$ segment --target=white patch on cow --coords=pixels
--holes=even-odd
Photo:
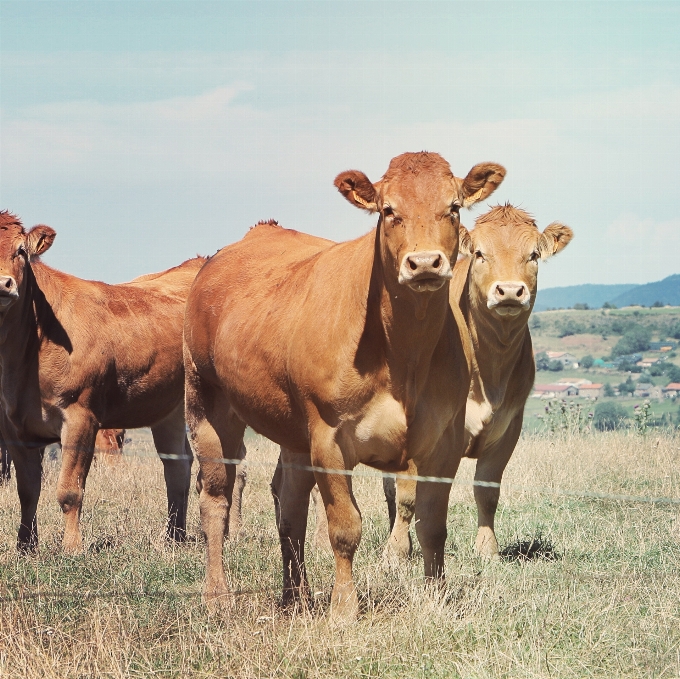
[[[403,442],[407,427],[406,414],[403,406],[387,393],[375,397],[369,404],[362,418],[357,425],[355,432],[355,436],[358,442],[379,441],[387,444],[400,446]]]
[[[486,400],[481,403],[468,399],[466,403],[465,422],[466,429],[473,438],[480,434],[484,427],[491,419],[493,413],[490,405]]]

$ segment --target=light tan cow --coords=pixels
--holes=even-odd
[[[184,306],[190,285],[205,260],[197,257],[165,272],[144,276],[127,284],[113,285],[83,280],[48,267],[38,259],[52,244],[57,232],[42,224],[26,232],[16,216],[0,212],[0,361],[2,421],[0,427],[15,466],[21,509],[18,548],[33,549],[38,545],[36,513],[41,483],[41,451],[48,443],[61,442],[62,461],[56,496],[65,516],[64,549],[77,552],[82,544],[79,520],[87,474],[91,463],[98,428],[135,428],[150,425],[158,453],[172,454],[177,459],[163,459],[169,511],[168,537],[184,540],[192,454],[186,437],[183,408],[184,376],[182,357],[182,330]]]
[[[514,450],[521,431],[525,404],[534,384],[535,366],[528,321],[536,295],[538,263],[560,252],[572,239],[573,231],[560,223],[552,223],[541,233],[530,215],[508,204],[496,207],[476,220],[475,227],[470,233],[461,226],[460,252],[467,257],[456,262],[450,292],[452,305],[460,305],[467,322],[474,352],[471,357],[472,379],[466,410],[466,456],[477,459],[475,481],[500,484],[504,470]],[[415,483],[404,480],[397,481],[396,512],[394,508],[394,480],[386,479],[384,485],[393,527],[386,550],[388,556],[406,557],[410,552],[411,546],[408,530],[417,500]],[[473,486],[478,512],[478,532],[475,549],[481,556],[496,557],[499,552],[494,529],[494,520],[500,493],[498,486]]]
[[[355,207],[379,214],[378,227],[359,239],[338,244],[282,228],[275,223],[259,223],[239,242],[218,252],[199,273],[189,295],[185,320],[185,352],[187,419],[203,479],[199,503],[207,545],[206,600],[229,595],[222,559],[222,551],[236,469],[220,460],[237,457],[246,425],[282,445],[282,463],[273,481],[284,566],[284,604],[308,595],[304,563],[304,540],[310,492],[316,480],[325,506],[337,569],[331,603],[334,614],[356,616],[358,601],[352,574],[353,557],[361,536],[361,520],[349,475],[306,472],[290,468],[289,463],[313,465],[346,472],[361,462],[383,470],[404,470],[409,463],[424,474],[454,476],[462,452],[465,402],[469,388],[469,373],[457,320],[449,302],[448,289],[459,241],[459,209],[487,197],[504,178],[504,168],[490,163],[475,166],[464,180],[454,177],[447,162],[435,153],[414,153],[393,158],[386,175],[374,185],[361,171],[347,171],[337,177],[334,184]],[[417,526],[428,578],[442,578],[449,487],[429,483],[419,489],[416,515],[431,517]],[[445,439],[447,454],[440,454],[438,443]]]

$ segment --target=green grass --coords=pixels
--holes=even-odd
[[[244,499],[244,529],[241,539],[225,546],[225,561],[235,594],[233,607],[209,614],[200,600],[205,547],[200,540],[174,549],[163,542],[165,503],[160,462],[128,456],[116,467],[95,466],[88,484],[83,521],[87,549],[81,556],[64,556],[59,549],[62,520],[54,499],[56,467],[48,467],[40,509],[41,550],[37,557],[18,557],[14,547],[19,508],[14,483],[0,490],[0,676],[5,677],[380,677],[677,677],[680,673],[680,516],[677,505],[655,505],[570,497],[535,488],[585,490],[653,496],[680,496],[680,438],[666,434],[637,437],[625,432],[571,438],[523,437],[508,468],[497,521],[498,538],[509,558],[489,563],[474,556],[476,513],[470,485],[454,485],[450,502],[446,551],[447,585],[443,593],[431,592],[421,581],[422,564],[417,546],[414,559],[395,570],[385,570],[380,554],[388,531],[380,480],[359,478],[354,482],[365,529],[354,567],[363,613],[356,623],[337,626],[326,617],[333,577],[333,557],[308,547],[308,570],[317,605],[312,615],[285,616],[277,607],[281,583],[279,551],[268,484],[277,453],[273,445],[257,436],[249,438],[249,480]],[[127,453],[150,454],[148,439],[135,434]],[[196,497],[191,495],[190,533],[199,534]],[[471,479],[475,463],[464,459],[459,475],[462,482]],[[511,559],[532,543],[532,559]]]

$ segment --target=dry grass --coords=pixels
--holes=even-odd
[[[498,563],[484,563],[472,554],[476,516],[470,486],[454,486],[450,507],[446,591],[439,596],[423,588],[419,555],[396,572],[383,571],[380,555],[388,528],[379,480],[358,478],[355,485],[364,520],[364,535],[355,564],[363,611],[358,623],[335,628],[325,616],[334,571],[331,557],[308,550],[309,572],[317,603],[315,614],[286,617],[276,608],[280,589],[280,560],[268,484],[277,453],[271,443],[256,437],[249,441],[250,470],[244,505],[245,525],[242,539],[224,549],[236,596],[232,608],[211,616],[199,600],[203,574],[203,546],[200,542],[177,548],[166,547],[162,539],[165,508],[161,464],[155,459],[128,458],[116,468],[100,466],[91,471],[83,520],[88,548],[84,555],[70,558],[60,553],[61,518],[54,497],[57,467],[48,467],[39,511],[41,548],[38,558],[17,557],[14,546],[19,514],[14,483],[0,492],[0,677],[166,677],[195,676],[256,677],[676,677],[680,675],[680,588],[678,507],[582,499],[526,490],[518,486],[582,489],[641,495],[678,495],[680,438],[668,436],[641,439],[619,433],[566,440],[523,438],[510,465],[498,520],[498,536],[509,558]],[[127,452],[152,456],[148,435],[136,431]],[[199,533],[196,497],[191,496],[190,528]],[[470,479],[473,465],[465,460],[459,478]]]

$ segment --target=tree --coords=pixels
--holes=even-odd
[[[535,361],[536,359],[536,369],[540,371],[544,371],[549,370],[549,366],[550,360],[545,352],[541,352],[536,355]]]
[[[619,308],[615,305],[609,302],[605,302],[602,306],[603,309],[616,309]]]
[[[610,383],[606,383],[604,384],[603,395],[606,397],[613,397],[615,396],[615,392],[611,384]]]
[[[616,356],[632,354],[639,352],[646,351],[649,347],[651,336],[650,330],[638,324],[635,324],[626,330],[621,338],[617,343],[612,350],[612,355]]]
[[[619,428],[624,424],[627,414],[624,408],[618,403],[610,401],[596,403],[593,421],[595,428],[601,431],[611,431]]]
[[[529,325],[532,330],[539,330],[541,327],[541,321],[539,317],[535,314],[531,314]]]
[[[666,376],[670,382],[680,382],[680,367],[674,364],[667,364],[668,366],[665,371]]]
[[[574,310],[589,310],[589,305],[586,303],[576,303],[572,306]]]
[[[562,371],[564,367],[563,363],[561,361],[555,360],[550,360],[548,364],[548,370],[551,371],[555,372]]]
[[[661,308],[664,306],[662,302],[658,300],[651,305],[652,308]]]
[[[590,355],[584,355],[580,361],[580,366],[586,369],[587,369],[591,368],[594,362],[594,358]]]
[[[618,389],[620,394],[633,394],[635,391],[635,384],[629,375],[626,381],[618,385]]]

